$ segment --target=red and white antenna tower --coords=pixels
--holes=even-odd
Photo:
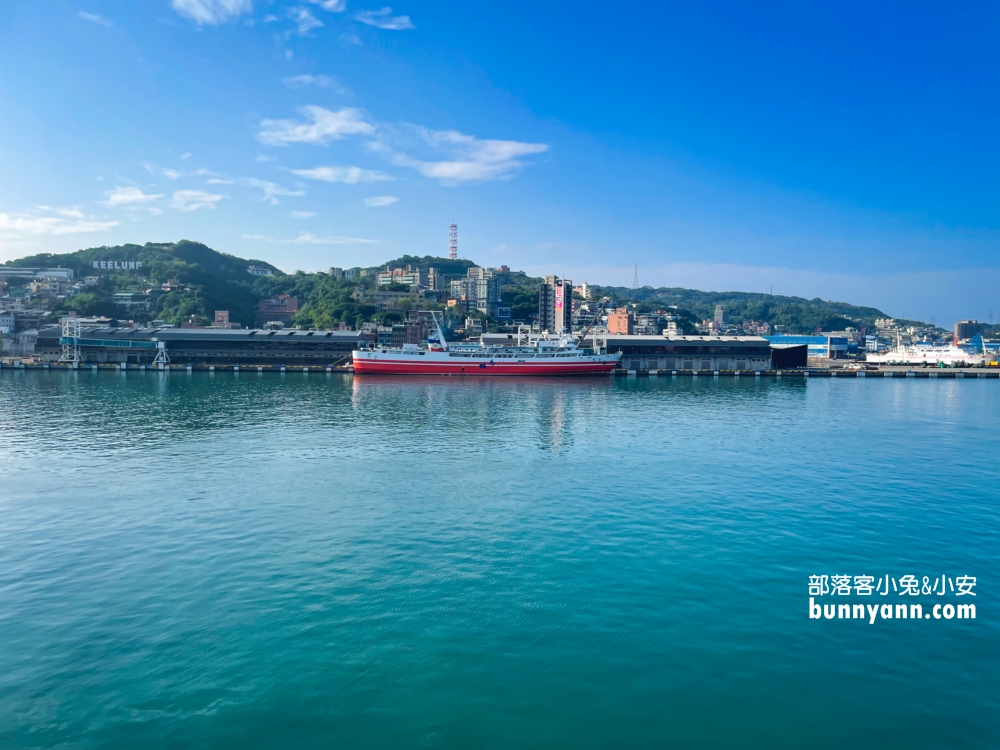
[[[449,239],[449,259],[458,259],[458,245],[457,224],[453,222],[450,226]]]

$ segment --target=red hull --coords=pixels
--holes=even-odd
[[[555,375],[608,375],[614,368],[617,362],[555,363],[524,364],[506,363],[453,363],[433,362],[419,363],[410,361],[354,359],[354,370],[356,374],[434,375],[506,376]]]

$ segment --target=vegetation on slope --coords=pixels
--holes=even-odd
[[[353,298],[358,279],[341,279],[322,272],[286,274],[264,261],[243,259],[216,251],[201,243],[184,240],[179,242],[96,247],[62,255],[40,254],[11,261],[6,265],[73,268],[78,277],[103,275],[103,283],[66,300],[60,313],[72,309],[84,315],[125,316],[111,299],[115,292],[141,292],[152,287],[149,312],[128,315],[141,320],[162,319],[177,324],[190,319],[203,324],[211,320],[215,310],[229,310],[231,320],[252,326],[260,298],[284,293],[299,299],[299,310],[292,323],[306,327],[329,328],[344,324],[355,328],[368,321],[391,322],[405,319],[405,308],[379,312],[374,305],[360,303]],[[684,330],[692,328],[695,321],[712,318],[717,303],[728,309],[730,321],[756,320],[784,326],[789,333],[807,333],[820,330],[839,330],[849,326],[873,328],[875,319],[889,317],[879,309],[831,301],[740,292],[708,292],[679,288],[629,288],[592,286],[592,297],[611,297],[613,305],[634,304],[637,313],[669,308],[681,317]],[[538,311],[538,289],[542,280],[514,270],[503,287],[503,304],[512,308],[513,320],[530,321]],[[445,276],[460,276],[476,264],[472,260],[406,255],[388,262],[393,267],[438,268]],[[142,261],[142,270],[137,273],[93,269],[93,260]],[[465,313],[438,305],[446,314],[449,327],[460,324]],[[271,276],[257,276],[247,273],[249,266],[272,271]],[[175,282],[178,288],[162,292],[161,285]],[[143,286],[134,276],[140,275],[149,281]],[[364,279],[370,287],[374,280]]]

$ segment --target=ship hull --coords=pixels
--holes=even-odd
[[[406,356],[368,352],[354,352],[353,362],[355,374],[411,375],[504,376],[573,376],[608,375],[616,366],[619,358],[600,356],[578,358],[583,361],[564,362],[552,361],[556,358],[527,359],[513,362],[492,359],[471,357],[453,358],[431,354],[420,356]]]

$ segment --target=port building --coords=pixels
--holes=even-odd
[[[311,331],[295,329],[290,330],[161,328],[82,326],[80,338],[80,355],[83,363],[109,363],[152,364],[162,343],[170,362],[174,364],[307,365],[328,365],[347,359],[367,334],[355,331]],[[61,353],[61,326],[51,326],[39,330],[35,350],[44,361],[56,361]]]
[[[348,360],[352,351],[382,339],[382,331],[333,331],[150,327],[115,327],[104,325],[83,325],[80,329],[80,357],[83,364],[152,364],[162,350],[171,364],[214,365],[332,365]],[[773,345],[764,337],[707,335],[601,335],[609,353],[622,353],[621,365],[625,370],[756,371],[805,367],[805,346]],[[57,361],[62,351],[61,326],[48,326],[39,330],[35,350],[45,362]],[[516,344],[516,333],[485,333],[484,344]],[[418,335],[400,324],[400,341],[410,341]]]
[[[622,353],[622,367],[628,370],[731,370],[764,371],[772,368],[770,343],[763,337],[751,336],[694,335],[690,336],[673,334],[657,335],[608,334],[599,338],[605,340],[608,353]],[[517,338],[516,334],[483,334],[484,343],[495,344],[509,343]],[[592,344],[593,336],[588,336],[587,342]]]

